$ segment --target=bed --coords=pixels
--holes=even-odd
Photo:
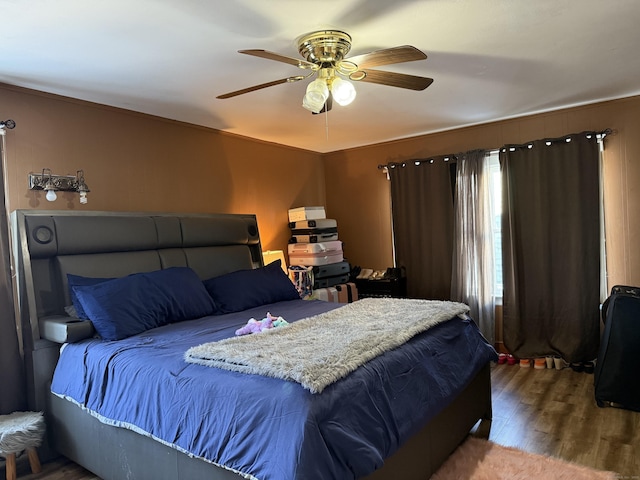
[[[486,434],[491,418],[490,362],[497,356],[468,317],[458,314],[414,335],[400,346],[379,354],[315,391],[296,381],[189,362],[187,353],[197,346],[244,341],[233,334],[251,318],[261,319],[268,311],[287,320],[288,326],[248,336],[247,342],[278,338],[310,324],[321,325],[351,309],[354,316],[369,304],[357,302],[348,305],[302,300],[275,290],[277,270],[263,265],[257,220],[254,215],[90,212],[18,210],[12,213],[18,299],[28,379],[29,409],[46,411],[48,436],[40,454],[45,458],[62,454],[106,480],[135,479],[239,479],[277,480],[317,478],[427,479],[480,421]],[[163,298],[146,293],[153,302],[138,310],[127,303],[141,287],[146,291],[159,280],[174,286],[166,295],[189,295],[188,312],[174,301],[167,307],[182,320],[128,330],[151,311],[164,308]],[[95,322],[76,318],[81,315],[71,308],[79,301],[71,295],[81,296],[80,306],[94,308],[87,298],[119,298],[104,308],[117,317],[132,317],[112,332],[103,330],[101,310],[90,310]],[[201,294],[202,284],[215,302],[214,312]],[[96,284],[78,285],[78,279],[101,279]]]

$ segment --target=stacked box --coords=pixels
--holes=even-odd
[[[338,240],[334,241],[314,243],[290,243],[288,246],[289,259],[290,265],[312,266],[316,266],[332,264],[344,261],[342,246],[342,242]]]
[[[331,242],[338,240],[337,223],[336,219],[313,219],[315,220],[290,221],[289,226],[292,233],[290,243],[308,243]]]
[[[301,207],[289,210],[289,227],[291,231],[291,236],[288,247],[289,264],[293,266],[304,266],[312,269],[314,279],[313,288],[314,293],[313,298],[346,303],[357,299],[357,292],[354,295],[355,285],[338,289],[338,286],[345,285],[349,282],[350,267],[344,256],[342,243],[338,238],[337,220],[333,219],[326,219],[323,207]]]
[[[290,222],[302,221],[307,220],[322,219],[326,218],[325,210],[323,206],[314,206],[312,207],[300,207],[289,209],[288,214]]]

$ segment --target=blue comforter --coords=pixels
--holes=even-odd
[[[189,347],[229,337],[250,318],[263,318],[267,312],[284,317],[289,322],[308,317],[340,306],[329,302],[295,300],[272,304],[238,313],[215,316],[160,327],[126,339],[109,342],[90,340],[64,346],[52,383],[52,392],[82,405],[103,422],[136,430],[183,451],[251,478],[262,480],[345,479],[362,477],[372,472],[406,440],[448,404],[489,360],[497,358],[495,352],[482,337],[473,321],[457,317],[415,337],[405,345],[381,355],[318,394],[312,394],[299,384],[262,376],[239,373],[187,363],[182,356]]]

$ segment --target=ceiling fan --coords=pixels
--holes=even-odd
[[[298,39],[298,51],[305,60],[290,57],[260,49],[240,50],[241,53],[290,64],[305,70],[310,70],[308,74],[292,76],[219,95],[217,99],[225,99],[280,84],[296,82],[317,75],[316,79],[308,84],[302,106],[314,113],[321,113],[330,110],[334,99],[339,105],[347,105],[352,102],[356,95],[355,88],[348,80],[379,84],[420,91],[425,89],[433,82],[431,78],[372,69],[374,67],[426,59],[427,55],[413,46],[408,45],[379,50],[349,58],[345,58],[351,48],[351,38],[347,33],[337,30],[322,30],[306,34]]]

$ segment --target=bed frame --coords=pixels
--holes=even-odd
[[[71,304],[66,278],[67,273],[85,276],[113,277],[177,266],[190,266],[203,279],[243,269],[263,266],[256,215],[95,212],[16,210],[11,216],[18,299],[20,331],[23,339],[25,364],[27,373],[29,410],[45,411],[48,436],[39,453],[46,460],[62,454],[106,480],[135,479],[236,480],[240,477],[234,473],[181,452],[133,431],[104,424],[74,404],[50,393],[50,383],[62,343],[91,335],[94,330],[90,322],[75,320],[65,314],[65,307]],[[482,420],[482,431],[488,435],[491,421],[490,369],[488,363],[461,394],[391,457],[368,479],[428,479],[477,423]]]

